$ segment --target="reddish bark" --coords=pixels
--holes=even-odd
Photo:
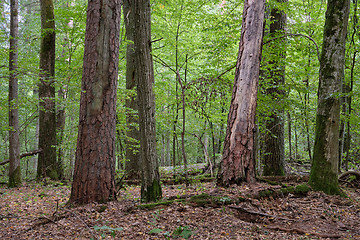
[[[104,202],[116,199],[116,195],[114,175],[115,171],[115,143],[116,117],[116,96],[118,71],[120,16],[121,0],[95,0],[89,2],[87,13],[87,24],[86,28],[84,60],[82,82],[82,90],[80,106],[80,116],[74,178],[70,200],[70,203],[79,204],[83,204],[91,202]]]
[[[251,0],[247,0],[244,4],[243,20],[241,37],[238,56],[236,73],[230,109],[228,117],[228,123],[221,165],[218,176],[218,183],[226,186],[235,183],[239,183],[243,181],[251,182],[255,181],[254,143],[255,125],[255,115],[257,99],[257,93],[263,33],[264,11],[264,1]]]

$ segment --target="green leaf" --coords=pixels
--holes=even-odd
[[[121,231],[124,229],[120,227],[121,228],[114,228],[106,226],[94,226],[93,228],[96,230],[104,230],[117,231]]]
[[[172,235],[174,238],[181,237],[185,239],[187,239],[191,237],[193,233],[192,232],[188,226],[184,226],[186,227],[179,226],[179,227],[175,229]]]
[[[162,229],[155,228],[151,230],[150,229],[149,234],[155,234],[159,233],[163,231]]]

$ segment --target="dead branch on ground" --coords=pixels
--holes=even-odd
[[[314,232],[308,231],[302,230],[304,229],[294,228],[288,228],[277,226],[267,226],[266,228],[273,230],[277,230],[286,232],[302,234],[315,235],[313,236],[324,238],[330,238],[330,239],[335,238],[339,238],[343,237],[341,235],[333,234],[325,234]]]

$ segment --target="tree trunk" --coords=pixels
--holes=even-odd
[[[58,145],[57,154],[57,163],[58,161],[57,168],[57,172],[59,180],[64,178],[64,152],[62,144],[63,144],[64,135],[66,119],[65,108],[62,106],[60,106],[56,113],[57,125],[57,147]],[[66,99],[65,89],[61,87],[58,92],[58,97],[63,101],[67,100]]]
[[[186,121],[185,116],[186,118],[185,103],[185,93],[186,83],[186,79],[185,77],[185,81],[183,84],[179,73],[178,71],[177,73],[177,77],[179,84],[181,88],[182,109],[182,125],[181,140],[181,144],[182,156],[184,165],[185,181],[187,185],[188,183],[188,175],[187,158],[185,148],[185,133]],[[186,77],[186,73],[185,71],[185,75]]]
[[[135,10],[133,1],[129,0],[125,0],[123,4],[123,12],[126,30],[126,36],[128,41],[130,41],[127,46],[126,57],[126,89],[130,92],[130,97],[127,99],[125,104],[127,109],[126,118],[128,129],[126,133],[126,160],[125,167],[127,179],[140,179],[141,172],[140,165],[139,143],[138,114],[138,107],[136,89],[136,82],[135,78],[137,73],[137,69],[135,63],[134,39],[135,29],[135,20],[134,16]]]
[[[221,165],[218,175],[218,184],[227,186],[234,183],[238,184],[243,181],[251,182],[255,182],[254,138],[254,134],[256,130],[255,121],[255,117],[257,98],[257,93],[263,33],[264,11],[264,1],[250,0],[244,1],[244,7],[242,29],[235,78],[233,91],[228,120],[227,131],[224,143],[224,147]]]
[[[65,104],[67,93],[66,85],[64,84],[59,87],[59,88],[57,92],[58,96],[59,101],[60,99],[60,104],[57,104],[56,114],[57,142],[57,171],[59,179],[63,179],[65,178],[64,173],[64,157],[65,153],[63,143],[64,139],[66,119]],[[71,49],[71,43],[66,36],[64,39],[65,43],[63,45],[63,53],[65,53],[65,49],[67,48]],[[68,9],[70,4],[71,3],[68,2],[64,3],[63,8],[64,8]],[[72,63],[72,58],[70,54],[68,63],[67,63],[70,68]],[[72,24],[70,19],[68,19],[68,20],[68,25]],[[70,82],[71,77],[68,77],[68,82]]]
[[[146,202],[153,201],[161,198],[162,194],[159,175],[157,158],[156,145],[155,116],[155,97],[152,89],[154,81],[153,62],[151,52],[151,31],[150,8],[150,0],[135,0],[133,1],[135,12],[135,28],[136,30],[134,36],[135,58],[137,73],[135,78],[137,85],[137,93],[139,106],[140,151],[140,155],[142,170],[141,199]]]
[[[330,0],[327,5],[322,52],[320,62],[318,101],[315,137],[314,154],[309,183],[315,190],[319,190],[329,194],[339,194],[338,177],[339,143],[340,103],[338,95],[341,91],[341,86],[344,75],[344,64],[345,46],[350,4],[350,0]]]
[[[115,178],[114,179],[116,158],[115,151],[116,127],[116,100],[119,54],[119,41],[121,10],[121,0],[95,0],[89,2],[88,6],[85,39],[84,63],[83,68],[79,126],[75,164],[74,177],[69,203],[82,204],[93,202],[106,202],[116,199]]]
[[[10,74],[9,85],[9,130],[9,158],[10,162],[9,171],[9,187],[18,187],[21,183],[20,153],[19,130],[18,100],[18,80],[17,76],[18,62],[18,0],[11,0],[10,3],[10,41],[9,64],[9,70]]]
[[[297,125],[295,120],[294,126],[294,130],[295,144],[294,143],[295,147],[295,159],[294,157],[295,161],[296,161],[300,159],[300,157],[298,153],[298,136],[297,127],[296,127]]]
[[[284,39],[281,39],[270,43],[269,50],[270,55],[269,63],[272,69],[268,72],[266,70],[265,79],[269,78],[266,82],[271,85],[265,90],[265,94],[268,95],[275,104],[269,119],[265,121],[266,132],[264,138],[263,152],[265,153],[263,157],[264,164],[263,175],[266,176],[281,176],[285,175],[284,139],[284,111],[282,102],[285,96],[284,90],[282,89],[285,82],[285,61],[286,48]],[[270,26],[269,37],[276,37],[280,34],[283,35],[285,31],[286,21],[286,14],[278,8],[271,9],[270,18]],[[278,3],[286,2],[288,0],[277,0]]]
[[[38,156],[37,177],[40,178],[49,177],[52,179],[58,179],[56,156],[56,121],[55,98],[55,87],[53,87],[55,71],[55,32],[54,9],[53,0],[40,0],[41,16],[41,32],[40,63],[39,106],[39,149],[43,149],[43,152]]]
[[[292,147],[292,127],[291,129],[292,121],[291,116],[289,111],[287,111],[288,123],[288,134],[289,150],[289,160],[291,161],[293,160]]]

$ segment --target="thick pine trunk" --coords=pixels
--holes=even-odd
[[[39,149],[43,149],[43,152],[38,156],[37,177],[40,178],[49,177],[52,179],[58,179],[56,156],[56,121],[55,98],[55,87],[53,87],[55,71],[55,33],[54,10],[53,0],[40,0],[41,14],[41,30],[42,34],[40,52],[40,72],[39,95]]]
[[[265,92],[275,104],[269,117],[265,122],[266,133],[265,133],[264,137],[263,154],[264,152],[263,160],[264,166],[263,175],[268,176],[277,175],[281,176],[285,174],[284,139],[284,114],[282,102],[285,94],[284,95],[283,85],[285,81],[285,42],[282,38],[274,42],[270,42],[268,46],[270,55],[269,58],[269,63],[272,69],[268,72],[266,71],[267,84]],[[270,26],[269,37],[276,37],[284,33],[286,24],[286,14],[278,8],[272,8],[270,15]],[[282,0],[276,0],[280,3],[286,1]],[[274,70],[275,67],[278,70]]]
[[[127,46],[126,57],[126,89],[130,92],[130,96],[126,101],[126,106],[127,110],[126,117],[126,121],[128,126],[128,130],[126,133],[126,161],[125,165],[126,175],[128,179],[140,179],[141,172],[140,165],[139,142],[138,117],[138,106],[136,90],[136,83],[135,76],[137,71],[135,63],[134,37],[135,29],[135,21],[134,14],[135,10],[133,1],[129,0],[124,0],[123,5],[124,18],[126,30],[126,36],[128,41],[130,41]]]
[[[119,40],[120,24],[121,4],[120,0],[96,0],[89,1],[87,13],[87,22],[86,27],[84,60],[82,82],[82,89],[80,107],[80,113],[77,148],[74,175],[70,200],[70,203],[83,204],[93,202],[105,202],[116,199],[115,178],[114,180],[116,159],[115,152],[116,118],[116,99],[119,53]]]
[[[133,1],[135,12],[135,29],[134,40],[136,69],[137,73],[135,78],[137,85],[137,92],[139,107],[140,152],[142,171],[141,199],[146,202],[150,201],[154,201],[161,198],[162,194],[158,169],[156,146],[155,117],[155,97],[153,91],[154,76],[153,67],[153,62],[151,54],[151,31],[150,8],[150,0],[135,0]]]
[[[344,65],[345,45],[348,21],[350,0],[330,0],[328,2],[325,23],[322,52],[320,62],[319,86],[318,95],[318,105],[317,109],[314,154],[309,182],[313,189],[323,191],[328,194],[339,194],[338,178],[339,144],[340,103],[340,98],[337,96],[341,91],[342,80],[344,76]]]
[[[224,143],[224,147],[221,165],[218,175],[218,183],[227,186],[234,183],[238,184],[243,181],[251,182],[255,182],[254,135],[256,130],[255,121],[255,117],[257,98],[257,93],[263,33],[264,11],[264,0],[245,0],[244,7],[242,29],[233,91],[228,120],[227,131]]]
[[[10,160],[9,169],[9,187],[15,187],[21,184],[20,152],[19,131],[18,101],[18,80],[17,76],[18,62],[18,0],[10,0],[10,9],[11,13],[10,18],[10,42],[9,65],[10,76],[9,83],[9,129],[9,162]]]

